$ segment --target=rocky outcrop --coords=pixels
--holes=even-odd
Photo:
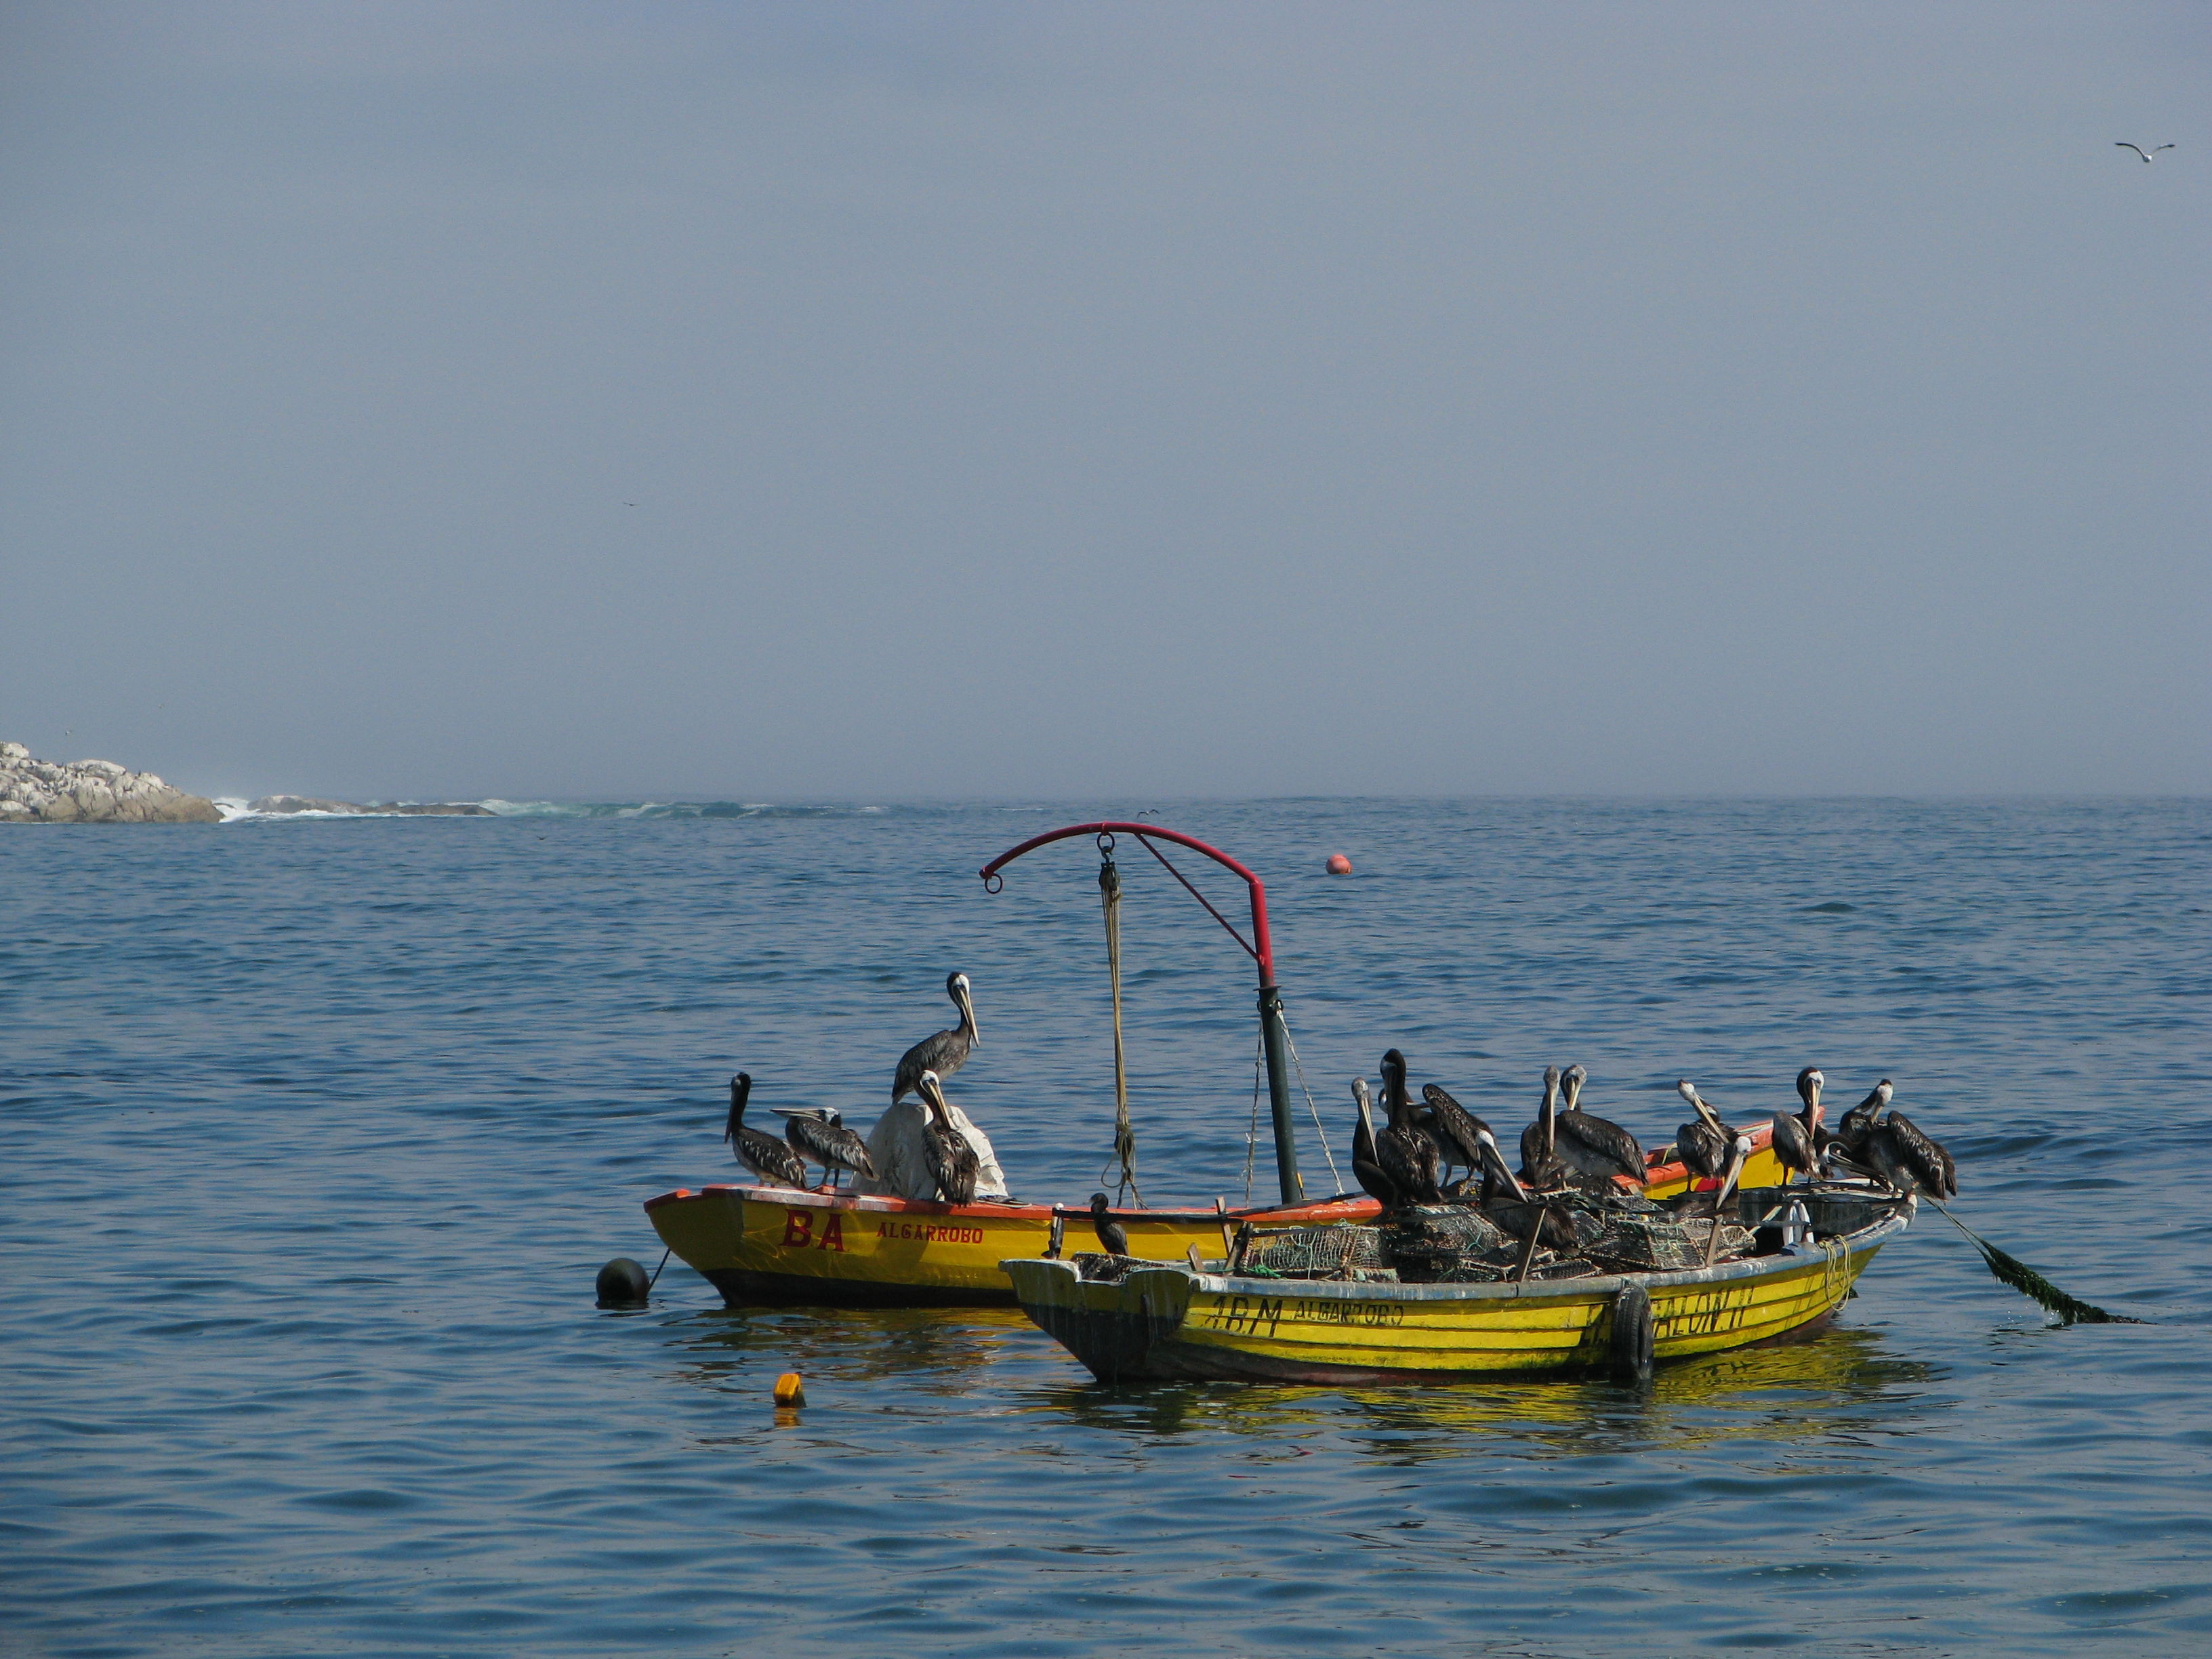
[[[473,803],[360,803],[288,795],[262,797],[251,802],[249,810],[258,814],[284,815],[312,812],[356,815],[452,816],[497,816],[486,808]]]
[[[24,744],[0,742],[0,823],[219,823],[222,815],[210,799],[177,790],[153,774],[131,772],[119,764],[99,759],[54,763],[33,759]]]

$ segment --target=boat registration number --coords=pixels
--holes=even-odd
[[[1282,1322],[1368,1328],[1396,1328],[1404,1323],[1404,1309],[1392,1304],[1335,1300],[1236,1296],[1216,1302],[1200,1310],[1200,1324],[1232,1334],[1274,1336]]]

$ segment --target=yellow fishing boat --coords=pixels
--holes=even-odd
[[[1417,1284],[1244,1277],[1188,1267],[1114,1267],[1105,1277],[1085,1277],[1102,1262],[1029,1258],[1002,1262],[1024,1310],[1103,1382],[1168,1379],[1353,1383],[1462,1381],[1485,1377],[1630,1370],[1772,1340],[1808,1328],[1832,1314],[1881,1246],[1911,1224],[1916,1200],[1872,1196],[1808,1198],[1761,1253],[1705,1267],[1559,1279]],[[1771,1191],[1744,1199],[1782,1201]]]
[[[860,1305],[972,1305],[1013,1303],[1014,1289],[999,1264],[1009,1255],[1039,1255],[1056,1247],[1070,1224],[1079,1231],[1065,1241],[1070,1249],[1085,1248],[1091,1222],[1088,1207],[983,1203],[956,1205],[750,1185],[726,1185],[673,1191],[646,1201],[647,1214],[667,1248],[710,1280],[732,1304],[769,1302]],[[1187,1260],[1194,1247],[1201,1259],[1224,1255],[1237,1227],[1299,1227],[1372,1220],[1380,1207],[1364,1195],[1299,1206],[1211,1209],[1116,1208],[1108,1213],[1125,1228],[1133,1255],[1159,1261]]]

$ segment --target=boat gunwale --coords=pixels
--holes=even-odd
[[[679,1188],[642,1200],[648,1212],[668,1205],[729,1194],[756,1202],[781,1206],[839,1209],[874,1213],[962,1217],[1048,1222],[1054,1216],[1088,1217],[1088,1205],[1001,1204],[982,1200],[965,1205],[848,1192],[830,1193],[743,1183],[711,1183],[698,1188]],[[1334,1209],[1342,1212],[1316,1224],[1364,1219],[1381,1207],[1364,1194],[1339,1194],[1294,1205],[1268,1204],[1219,1209],[1109,1208],[1106,1213],[1118,1220],[1185,1224],[1234,1222],[1269,1216],[1308,1215]]]

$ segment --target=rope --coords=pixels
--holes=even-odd
[[[1334,1193],[1347,1191],[1328,1146],[1318,1109],[1304,1078],[1294,1040],[1291,1036],[1286,1016],[1281,1016],[1285,1038],[1322,1150],[1331,1171]]]
[[[1119,916],[1121,888],[1117,869],[1110,854],[1102,848],[1102,863],[1098,877],[1103,915],[1112,1000],[1115,1107],[1115,1155],[1118,1158],[1117,1204],[1123,1194],[1134,1194],[1138,1206],[1144,1206],[1134,1173],[1135,1140],[1129,1114],[1122,1018]],[[1102,1185],[1108,1171],[1102,1171]]]

